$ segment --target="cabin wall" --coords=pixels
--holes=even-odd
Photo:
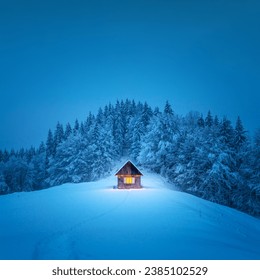
[[[135,178],[135,183],[133,184],[125,184],[124,181],[124,177],[118,177],[118,188],[121,189],[126,189],[137,188],[141,188],[141,178],[140,176],[136,177],[137,176],[131,176]]]

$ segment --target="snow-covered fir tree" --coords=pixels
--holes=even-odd
[[[182,191],[188,192],[209,200],[236,208],[254,215],[260,215],[260,131],[255,134],[254,141],[250,140],[239,116],[234,127],[229,119],[225,116],[222,120],[208,111],[205,119],[200,112],[191,112],[184,116],[178,116],[172,108],[171,104],[167,101],[162,111],[157,107],[153,109],[146,103],[127,100],[117,101],[115,105],[109,104],[103,108],[99,109],[96,115],[89,112],[86,119],[80,122],[76,119],[73,125],[67,123],[65,127],[58,121],[54,131],[49,130],[46,141],[41,143],[37,149],[33,147],[26,150],[22,148],[18,151],[0,151],[0,194],[22,191],[29,191],[41,189],[69,182],[80,182],[97,180],[109,174],[116,161],[126,156],[133,160],[143,167],[160,174],[173,183]]]

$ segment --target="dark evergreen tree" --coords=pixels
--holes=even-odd
[[[164,108],[164,113],[166,114],[173,115],[173,111],[169,102],[167,100]]]
[[[79,123],[78,119],[76,119],[74,124],[73,133],[75,136],[78,132],[79,130]]]
[[[24,148],[21,148],[18,153],[18,155],[20,158],[24,158],[25,156],[25,152]]]
[[[245,131],[241,120],[239,116],[237,119],[235,128],[234,133],[234,144],[236,148],[236,149],[240,149],[241,147],[245,142],[247,138],[246,135],[246,131]]]
[[[152,114],[152,109],[150,108],[146,102],[145,101],[142,112],[141,113],[141,117],[140,121],[141,121],[143,126],[144,126],[145,129],[149,123],[153,113]],[[170,106],[169,104],[168,106]]]
[[[230,120],[229,120],[225,117],[224,117],[220,125],[220,140],[230,148],[234,148],[234,130],[231,124]]]
[[[129,153],[131,158],[135,160],[139,154],[140,153],[141,145],[141,139],[144,134],[145,134],[146,130],[144,123],[141,121],[142,115],[140,114],[131,119],[130,124],[129,123],[130,128],[128,131],[127,140],[128,138],[129,146]]]
[[[248,204],[250,209],[250,213],[255,215],[260,216],[260,164],[260,129],[258,129],[255,134],[254,136],[254,140],[250,161],[251,164],[249,170],[251,176],[250,177],[250,185],[249,183],[250,189]]]
[[[36,153],[36,151],[34,147],[29,148],[31,149],[26,150],[25,155],[25,157],[28,163],[30,162],[35,155]]]
[[[46,148],[44,142],[41,142],[39,146],[39,148],[38,148],[36,153],[38,154],[46,152]]]
[[[205,122],[203,116],[204,115],[201,115],[197,122],[199,127],[201,127],[201,128],[205,126]]]
[[[214,118],[214,126],[217,127],[219,126],[219,120],[217,114]]]
[[[8,189],[12,192],[29,191],[33,190],[31,187],[26,184],[26,182],[28,174],[28,163],[24,160],[20,158],[17,158],[12,156],[6,163],[3,171],[4,179]]]
[[[64,135],[64,139],[67,140],[68,138],[72,133],[72,129],[70,123],[67,123]]]
[[[84,136],[86,134],[85,127],[82,121],[80,124],[80,129],[79,130],[81,135]]]
[[[63,125],[58,122],[56,126],[56,128],[54,134],[54,141],[55,149],[64,139],[64,132]]]
[[[210,111],[209,110],[205,119],[205,125],[209,127],[211,127],[213,124],[213,118]]]
[[[9,160],[10,156],[9,152],[5,149],[3,155],[3,161],[6,162]]]
[[[113,123],[113,135],[116,145],[115,149],[118,156],[122,156],[124,151],[125,132],[124,121],[123,117],[122,116],[121,107],[119,102],[118,100],[115,107],[115,111]]]
[[[16,153],[15,153],[14,149],[11,149],[10,153],[10,157],[16,157]]]
[[[10,191],[10,189],[6,182],[4,173],[6,169],[6,167],[4,163],[2,162],[0,162],[0,195],[9,193]]]
[[[104,117],[105,117],[102,109],[100,108],[99,107],[98,113],[96,117],[96,122],[99,126],[100,125],[104,122]]]
[[[52,131],[49,128],[46,144],[46,153],[47,157],[50,157],[55,155],[55,145]]]
[[[162,163],[160,163],[158,158],[156,154],[158,150],[159,142],[160,144],[161,137],[160,124],[161,126],[160,120],[161,116],[159,115],[153,117],[150,123],[147,127],[147,133],[143,135],[141,139],[140,146],[140,152],[138,156],[137,157],[137,162],[152,171],[159,173],[161,169]]]
[[[95,118],[92,114],[91,112],[90,112],[87,118],[84,123],[84,130],[86,135],[89,133],[87,132],[91,129],[91,125],[92,127],[94,122],[95,122]]]

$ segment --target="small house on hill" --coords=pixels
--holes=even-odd
[[[141,176],[144,176],[130,160],[123,165],[115,175],[118,179],[118,186],[116,186],[120,189],[128,189],[135,188],[133,189],[141,188]]]

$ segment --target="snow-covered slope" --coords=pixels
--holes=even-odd
[[[0,259],[260,259],[260,220],[232,209],[203,200],[188,194],[175,191],[159,175],[145,173],[143,179],[144,188],[140,190],[117,190],[112,188],[117,179],[113,176],[97,182],[74,184],[68,184],[36,192],[22,193],[17,193],[0,197]]]

